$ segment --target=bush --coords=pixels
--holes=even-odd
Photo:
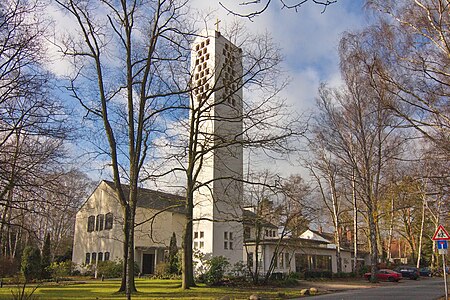
[[[97,272],[98,276],[102,276],[105,278],[119,278],[122,276],[122,272],[123,268],[122,261],[102,261],[97,263]]]
[[[208,268],[207,272],[204,275],[204,279],[206,284],[210,286],[213,285],[217,285],[223,278],[226,270],[229,265],[228,259],[222,256],[216,256],[206,261]]]
[[[65,261],[63,262],[53,262],[47,269],[50,273],[52,277],[53,278],[57,281],[65,277],[72,275],[72,273],[74,269],[74,263],[71,261]]]
[[[8,257],[0,256],[0,277],[11,277],[17,274],[19,270],[19,263],[12,257],[6,256]]]
[[[34,279],[39,279],[41,275],[42,271],[41,266],[41,257],[39,249],[30,246],[26,246],[22,254],[21,271],[27,283],[28,282]]]
[[[361,276],[368,272],[370,272],[370,266],[363,265],[365,266],[361,266],[359,269],[359,275]]]
[[[97,269],[97,276],[99,277],[103,276],[105,278],[121,278],[122,274],[123,266],[122,260],[117,260],[115,261],[104,261],[98,262],[96,267]],[[95,265],[90,265],[89,270],[89,271],[85,273],[88,274],[92,276],[95,274]],[[139,267],[135,262],[134,267],[134,275],[138,277],[139,271]]]

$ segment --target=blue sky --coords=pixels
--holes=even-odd
[[[281,9],[281,3],[277,0],[273,0],[271,5],[266,12],[250,21],[246,19],[242,19],[249,30],[259,32],[269,32],[281,48],[285,59],[284,68],[291,79],[291,83],[284,92],[283,96],[300,112],[313,108],[320,82],[326,82],[331,85],[338,85],[340,81],[338,50],[339,40],[343,32],[361,29],[369,23],[363,8],[364,0],[338,0],[336,4],[330,5],[323,13],[323,7],[310,2],[303,5],[298,11],[285,9]],[[212,11],[211,15],[216,15],[221,21],[221,27],[228,22],[232,22],[234,17],[229,15],[224,9],[220,7],[217,0],[193,0],[194,7],[202,11]],[[243,8],[235,5],[243,0],[222,0],[223,4],[233,7],[241,12],[245,12]],[[291,4],[296,0],[290,0]]]

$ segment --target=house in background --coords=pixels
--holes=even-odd
[[[76,220],[72,261],[79,266],[93,264],[105,260],[119,260],[123,258],[124,251],[123,246],[124,237],[123,230],[123,212],[114,190],[114,184],[109,181],[102,181],[79,210],[76,215]],[[138,202],[136,212],[135,247],[135,260],[142,274],[153,274],[156,266],[159,262],[164,261],[165,253],[168,249],[172,234],[176,233],[177,243],[181,244],[183,228],[186,219],[182,197],[176,195],[140,188],[138,194]],[[123,185],[124,193],[128,194],[128,186]]]
[[[253,211],[246,210],[244,213],[244,262],[254,271],[254,266],[258,265],[258,273],[262,275],[267,273],[273,264],[273,273],[283,273],[313,271],[329,271],[335,273],[337,272],[337,267],[336,246],[329,238],[332,234],[323,234],[309,229],[304,232],[298,237],[293,237],[289,235],[281,237],[279,228],[275,225],[260,219]],[[352,250],[341,248],[342,272],[352,272]]]

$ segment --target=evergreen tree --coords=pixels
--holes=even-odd
[[[21,271],[27,283],[33,279],[39,279],[41,275],[41,255],[39,249],[31,246],[27,246],[24,250],[22,256]]]
[[[169,273],[172,274],[178,274],[179,272],[179,263],[177,253],[178,255],[178,250],[176,236],[174,232],[170,240],[169,251]]]
[[[47,233],[46,237],[42,251],[41,271],[42,277],[43,279],[47,279],[51,277],[51,275],[48,269],[51,263],[50,241],[50,235],[51,234]]]

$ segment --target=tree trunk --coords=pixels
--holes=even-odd
[[[378,254],[376,225],[375,221],[376,219],[374,215],[375,214],[375,210],[374,205],[370,198],[368,208],[369,208],[368,213],[369,230],[370,244],[370,248],[371,254],[370,252],[371,270],[371,279],[372,283],[377,281],[376,276],[378,260]]]
[[[395,202],[394,201],[394,197],[392,197],[391,200],[391,212],[389,224],[388,240],[387,249],[387,258],[388,262],[390,262],[392,258],[392,251],[391,247],[393,234],[394,222],[394,211],[395,207],[394,206]]]
[[[423,194],[422,212],[421,217],[421,224],[419,237],[418,248],[417,260],[416,267],[419,268],[421,259],[422,251],[423,236],[425,219],[425,214],[426,200],[426,196],[427,195]]]
[[[358,257],[358,224],[357,220],[358,216],[357,207],[356,186],[354,171],[354,169],[353,168],[352,175],[352,187],[353,209],[353,218],[354,216],[353,225],[353,229],[354,233],[353,234],[354,238],[353,242],[354,252],[354,261],[353,272],[358,274],[359,270]]]
[[[193,190],[189,188],[189,182],[188,185],[188,190],[186,196],[187,201],[186,205],[187,211],[187,220],[184,231],[183,243],[182,244],[183,249],[182,264],[182,289],[188,289],[195,286],[194,274],[193,265],[193,219]]]
[[[129,222],[128,223],[129,213],[129,207],[128,205],[122,209],[124,218],[123,232],[124,236],[123,247],[123,253],[122,272],[121,285],[119,289],[119,292],[125,292],[126,290],[127,276],[128,256],[129,238],[129,226],[128,228]]]

